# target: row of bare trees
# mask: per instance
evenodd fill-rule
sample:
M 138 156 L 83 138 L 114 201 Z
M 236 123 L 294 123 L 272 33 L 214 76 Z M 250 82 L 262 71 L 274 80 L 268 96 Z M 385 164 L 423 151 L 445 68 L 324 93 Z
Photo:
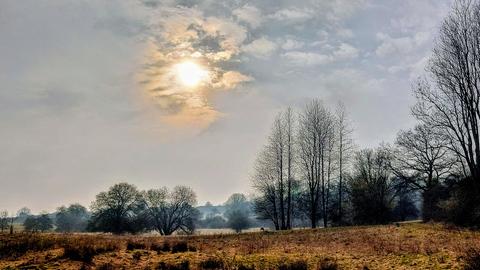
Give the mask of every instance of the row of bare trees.
M 343 185 L 344 171 L 352 149 L 351 130 L 348 124 L 347 115 L 343 105 L 339 105 L 335 113 L 331 112 L 320 100 L 314 99 L 307 104 L 300 113 L 295 114 L 291 108 L 278 114 L 274 121 L 268 141 L 257 158 L 253 180 L 254 187 L 259 193 L 255 201 L 255 208 L 258 215 L 262 218 L 271 220 L 276 229 L 290 229 L 295 218 L 306 217 L 310 222 L 310 227 L 316 227 L 319 220 L 323 219 L 323 226 L 327 226 L 333 198 L 332 194 L 335 186 L 339 196 L 335 196 L 337 208 L 335 212 L 338 222 L 342 221 Z
M 270 218 L 278 229 L 291 228 L 291 223 L 283 221 L 304 215 L 309 219 L 311 227 L 316 227 L 319 220 L 323 220 L 323 226 L 333 223 L 345 221 L 344 207 L 347 202 L 351 216 L 356 223 L 381 223 L 390 220 L 393 208 L 403 205 L 403 213 L 413 205 L 410 198 L 420 194 L 422 198 L 422 215 L 424 220 L 436 219 L 447 220 L 466 225 L 480 225 L 480 0 L 457 0 L 441 26 L 425 75 L 413 87 L 417 102 L 412 109 L 412 114 L 419 122 L 413 129 L 400 131 L 393 146 L 385 145 L 376 149 L 367 149 L 356 152 L 352 163 L 348 162 L 351 152 L 350 130 L 344 108 L 340 107 L 334 114 L 318 100 L 312 100 L 296 116 L 294 122 L 290 108 L 278 116 L 274 123 L 268 143 L 257 160 L 254 178 L 254 186 L 258 192 L 257 211 L 265 218 Z M 286 199 L 288 211 L 284 211 Z M 288 192 L 285 196 L 285 182 Z M 344 184 L 348 178 L 346 189 Z

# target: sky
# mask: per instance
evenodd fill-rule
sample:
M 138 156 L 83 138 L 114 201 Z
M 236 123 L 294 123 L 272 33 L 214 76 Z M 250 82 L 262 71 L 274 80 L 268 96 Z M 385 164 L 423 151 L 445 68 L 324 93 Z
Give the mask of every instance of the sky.
M 127 1 L 87 0 L 18 1 L 2 0 L 0 6 L 0 208 L 13 212 L 26 205 L 34 212 L 52 211 L 61 205 L 78 202 L 88 207 L 98 193 L 119 182 L 129 182 L 141 189 L 187 185 L 196 191 L 200 205 L 208 201 L 216 204 L 223 203 L 230 194 L 237 192 L 250 193 L 252 168 L 257 154 L 263 146 L 275 114 L 289 106 L 298 111 L 310 98 L 318 98 L 333 109 L 341 100 L 345 105 L 353 125 L 355 142 L 360 147 L 374 147 L 383 142 L 393 142 L 397 131 L 414 126 L 415 121 L 410 115 L 410 108 L 414 103 L 410 85 L 423 74 L 440 24 L 451 6 L 451 0 L 225 0 L 131 0 Z M 182 63 L 195 63 L 201 74 L 201 81 L 192 87 L 180 82 L 178 69 Z

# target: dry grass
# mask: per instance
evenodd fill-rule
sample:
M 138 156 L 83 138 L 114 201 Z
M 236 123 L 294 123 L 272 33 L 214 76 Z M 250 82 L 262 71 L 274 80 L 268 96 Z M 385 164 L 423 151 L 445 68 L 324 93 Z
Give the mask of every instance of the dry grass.
M 237 269 L 241 270 L 258 269 L 463 269 L 466 259 L 472 258 L 472 250 L 480 251 L 480 232 L 446 226 L 439 224 L 419 224 L 409 224 L 362 227 L 351 227 L 279 232 L 249 233 L 242 234 L 162 237 L 142 236 L 115 236 L 103 234 L 20 234 L 0 236 L 0 269 L 17 269 L 22 268 L 37 269 L 122 269 L 201 269 Z

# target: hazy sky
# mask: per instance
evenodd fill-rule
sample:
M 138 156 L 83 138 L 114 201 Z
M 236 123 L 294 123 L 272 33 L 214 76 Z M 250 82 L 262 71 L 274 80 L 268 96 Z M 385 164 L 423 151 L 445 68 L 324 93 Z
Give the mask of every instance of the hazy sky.
M 300 107 L 311 97 L 320 98 L 333 107 L 342 99 L 354 123 L 356 143 L 361 146 L 374 146 L 383 141 L 392 141 L 399 129 L 411 127 L 414 122 L 408 111 L 413 101 L 410 89 L 411 82 L 423 72 L 440 22 L 450 8 L 450 1 L 428 0 L 259 0 L 255 1 L 135 0 L 128 1 L 66 0 L 1 0 L 0 8 L 0 208 L 14 211 L 25 205 L 35 212 L 54 209 L 63 204 L 78 202 L 88 206 L 97 193 L 120 181 L 127 181 L 143 189 L 165 186 L 189 185 L 197 192 L 199 202 L 222 203 L 233 192 L 250 192 L 250 176 L 255 157 L 263 145 L 274 115 L 287 106 Z M 194 61 L 209 74 L 198 86 L 188 87 L 178 82 L 175 65 L 188 60 Z

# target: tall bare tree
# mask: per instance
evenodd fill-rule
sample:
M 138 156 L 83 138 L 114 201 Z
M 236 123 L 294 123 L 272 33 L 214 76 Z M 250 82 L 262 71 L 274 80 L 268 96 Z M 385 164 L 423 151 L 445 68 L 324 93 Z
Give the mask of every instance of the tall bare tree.
M 276 230 L 280 229 L 279 221 L 278 204 L 277 173 L 275 167 L 277 163 L 268 146 L 265 146 L 258 156 L 255 163 L 254 172 L 252 179 L 254 189 L 256 190 L 258 194 L 254 200 L 254 209 L 258 217 L 262 219 L 271 220 Z
M 454 5 L 452 10 L 441 26 L 439 35 L 433 51 L 428 70 L 430 82 L 426 79 L 419 81 L 414 90 L 418 101 L 413 110 L 414 115 L 426 124 L 434 126 L 450 143 L 446 145 L 459 156 L 465 165 L 466 170 L 476 186 L 480 181 L 480 135 L 479 131 L 480 111 L 479 107 L 480 99 L 480 1 L 458 0 Z
M 298 146 L 298 162 L 306 190 L 306 209 L 312 228 L 315 228 L 321 215 L 324 221 L 324 226 L 326 226 L 328 220 L 326 208 L 327 198 L 329 192 L 326 180 L 325 155 L 328 154 L 328 137 L 333 127 L 333 122 L 331 113 L 324 106 L 320 100 L 315 99 L 308 103 L 300 114 L 297 140 Z
M 293 205 L 292 192 L 294 179 L 293 174 L 294 148 L 294 123 L 292 110 L 289 107 L 286 111 L 278 114 L 275 119 L 267 143 L 257 159 L 255 169 L 255 173 L 253 179 L 255 189 L 260 193 L 260 197 L 255 200 L 255 208 L 260 216 L 272 220 L 276 228 L 282 230 L 291 228 L 293 209 Z
M 338 137 L 337 139 L 338 155 L 338 219 L 339 223 L 342 224 L 343 222 L 343 210 L 344 198 L 343 193 L 345 188 L 344 183 L 345 170 L 351 157 L 351 154 L 353 150 L 353 141 L 351 136 L 353 132 L 349 121 L 347 112 L 344 103 L 340 102 L 337 107 L 336 111 L 337 131 L 336 133 Z
M 285 139 L 286 139 L 286 143 L 287 173 L 287 214 L 286 212 L 287 218 L 286 225 L 287 229 L 292 229 L 293 202 L 292 198 L 293 194 L 292 193 L 294 177 L 293 175 L 294 147 L 294 121 L 292 109 L 288 107 L 284 114 L 284 120 L 286 132 Z

